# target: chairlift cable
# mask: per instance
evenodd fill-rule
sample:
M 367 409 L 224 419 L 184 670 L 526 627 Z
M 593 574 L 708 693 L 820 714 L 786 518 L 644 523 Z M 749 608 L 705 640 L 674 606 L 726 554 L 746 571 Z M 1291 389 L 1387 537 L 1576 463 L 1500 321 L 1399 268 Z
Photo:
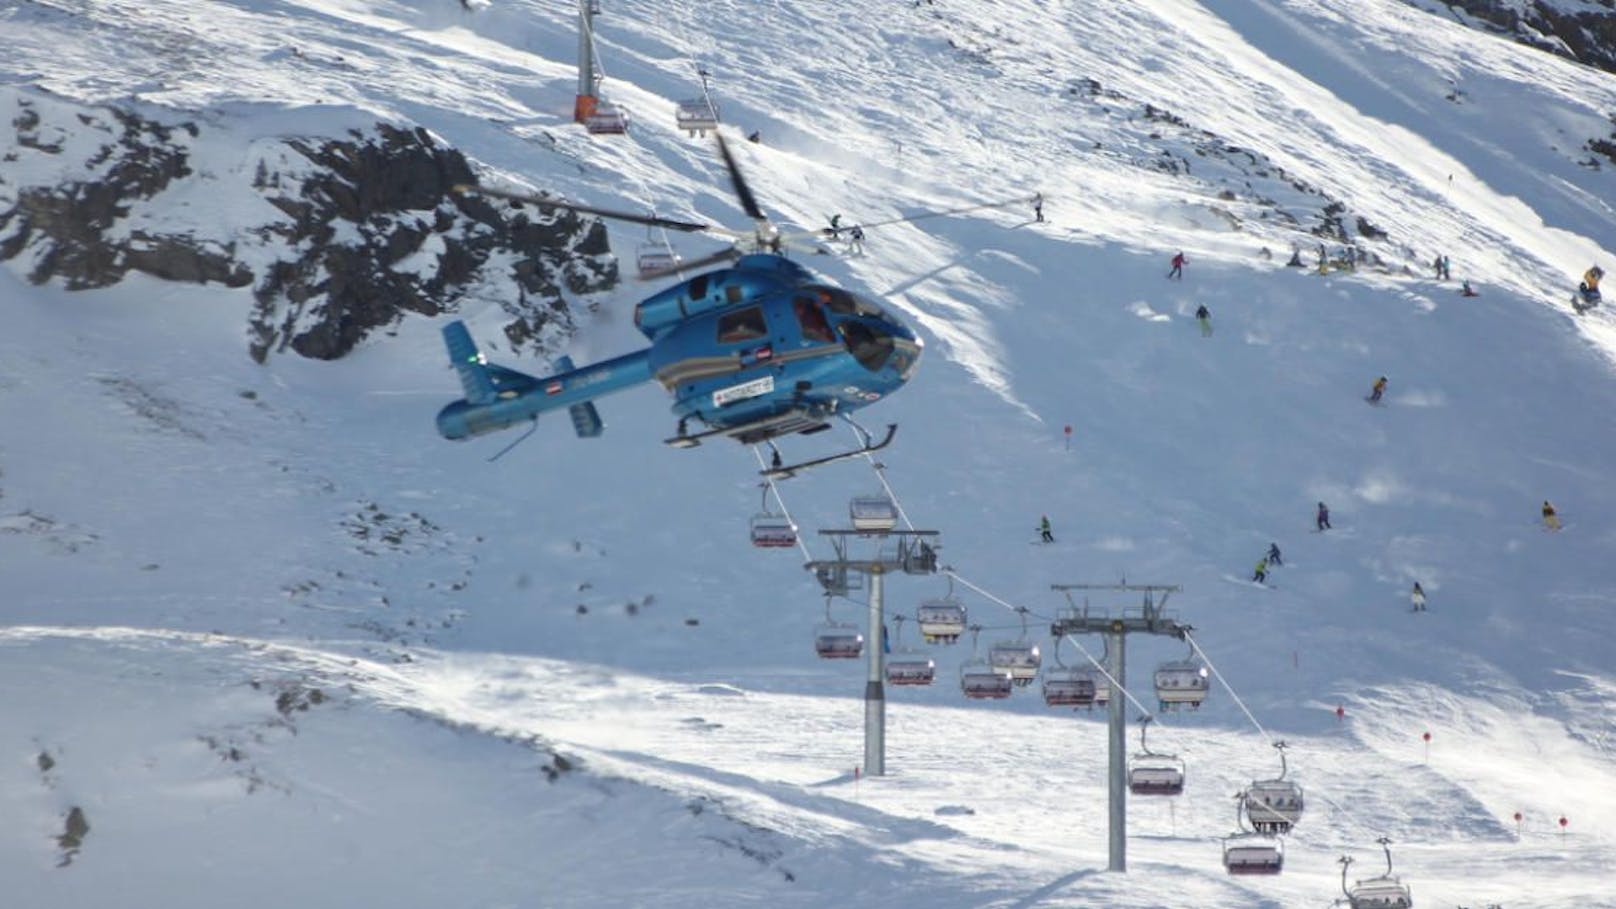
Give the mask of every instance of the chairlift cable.
M 1216 668 L 1213 663 L 1190 633 L 1186 632 L 1184 638 L 1207 664 L 1208 668 L 1228 692 L 1265 740 L 1272 746 L 1274 741 L 1267 731 L 1254 717 L 1238 694 Z M 1316 785 L 1309 785 L 1309 791 L 1313 796 L 1321 799 L 1346 818 L 1363 833 L 1373 833 L 1372 829 L 1344 806 L 1332 799 L 1325 793 L 1317 789 Z M 1282 767 L 1287 766 L 1282 754 Z
M 787 521 L 795 528 L 796 524 L 789 511 L 773 478 L 765 475 L 765 482 Z M 803 534 L 797 533 L 796 544 L 803 555 L 805 564 L 814 561 L 812 554 L 806 545 Z M 752 449 L 762 471 L 768 469 L 758 444 L 752 444 Z
M 1205 652 L 1194 639 L 1191 633 L 1186 629 L 1183 634 L 1184 640 L 1190 644 L 1192 650 L 1204 660 L 1209 670 L 1218 681 L 1229 693 L 1241 710 L 1266 742 L 1272 747 L 1274 740 L 1253 715 L 1239 695 L 1217 669 Z
M 876 460 L 872 452 L 865 450 L 862 455 L 870 464 L 888 498 L 893 504 L 907 529 L 912 531 L 916 528 L 887 479 L 885 472 L 885 466 Z M 848 418 L 848 424 L 858 440 L 860 446 L 867 449 L 871 441 L 870 434 Z

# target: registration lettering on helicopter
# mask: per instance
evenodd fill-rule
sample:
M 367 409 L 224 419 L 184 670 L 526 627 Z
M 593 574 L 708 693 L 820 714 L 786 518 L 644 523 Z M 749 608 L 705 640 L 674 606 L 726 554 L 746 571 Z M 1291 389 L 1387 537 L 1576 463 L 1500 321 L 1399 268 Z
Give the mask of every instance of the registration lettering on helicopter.
M 732 402 L 760 396 L 771 393 L 774 389 L 774 378 L 771 374 L 763 377 L 715 391 L 712 395 L 714 406 L 723 406 Z

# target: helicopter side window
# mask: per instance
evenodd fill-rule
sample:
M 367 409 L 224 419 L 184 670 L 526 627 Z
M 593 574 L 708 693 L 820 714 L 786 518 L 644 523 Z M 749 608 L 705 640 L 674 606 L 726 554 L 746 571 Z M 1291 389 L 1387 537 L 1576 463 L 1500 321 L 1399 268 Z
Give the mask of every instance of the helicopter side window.
M 803 338 L 808 341 L 835 342 L 835 336 L 830 328 L 823 312 L 811 299 L 804 297 L 796 297 L 793 302 L 794 310 L 802 331 Z
M 761 306 L 752 306 L 735 312 L 727 313 L 720 317 L 717 324 L 718 343 L 735 343 L 764 338 L 767 334 L 767 327 Z
M 737 304 L 744 299 L 745 289 L 738 284 L 725 287 L 725 299 L 728 304 Z

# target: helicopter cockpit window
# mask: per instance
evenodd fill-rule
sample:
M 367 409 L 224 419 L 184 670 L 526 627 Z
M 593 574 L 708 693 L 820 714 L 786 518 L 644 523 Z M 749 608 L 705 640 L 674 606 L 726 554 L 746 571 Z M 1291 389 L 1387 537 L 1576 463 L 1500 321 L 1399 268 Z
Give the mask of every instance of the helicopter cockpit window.
M 767 334 L 767 327 L 761 306 L 752 306 L 731 313 L 727 313 L 720 317 L 717 324 L 718 343 L 735 343 L 764 338 Z
M 829 326 L 823 311 L 811 298 L 798 296 L 793 301 L 794 310 L 800 326 L 804 340 L 819 342 L 835 342 L 835 336 Z
M 881 369 L 892 355 L 895 345 L 893 338 L 871 326 L 861 322 L 847 321 L 838 326 L 848 350 L 863 367 L 873 372 Z
M 856 315 L 889 319 L 888 314 L 877 305 L 839 288 L 817 286 L 810 289 L 818 301 L 833 313 L 840 315 Z

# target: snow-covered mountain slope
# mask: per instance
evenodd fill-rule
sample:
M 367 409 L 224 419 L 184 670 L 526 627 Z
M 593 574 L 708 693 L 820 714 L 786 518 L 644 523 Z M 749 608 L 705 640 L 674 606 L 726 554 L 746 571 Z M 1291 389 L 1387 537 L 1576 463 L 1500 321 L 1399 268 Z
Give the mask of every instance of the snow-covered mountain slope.
M 1563 303 L 1583 268 L 1612 260 L 1611 172 L 1579 165 L 1586 140 L 1606 134 L 1616 80 L 1391 3 L 751 3 L 611 3 L 596 24 L 608 95 L 637 117 L 627 139 L 590 139 L 570 123 L 575 27 L 567 4 L 497 3 L 481 11 L 422 0 L 411 3 L 49 4 L 7 7 L 5 81 L 89 104 L 133 98 L 251 129 L 319 130 L 377 117 L 426 126 L 489 172 L 590 202 L 735 222 L 739 216 L 711 147 L 673 129 L 673 108 L 706 64 L 727 123 L 763 140 L 735 148 L 766 209 L 788 224 L 860 221 L 1044 192 L 1047 224 L 1017 207 L 872 231 L 864 257 L 814 257 L 810 268 L 889 301 L 917 324 L 931 351 L 910 386 L 867 415 L 902 427 L 881 463 L 914 524 L 936 529 L 985 644 L 1021 634 L 1020 605 L 1038 637 L 1064 602 L 1052 582 L 1180 583 L 1170 603 L 1233 689 L 1151 735 L 1192 762 L 1185 798 L 1132 803 L 1132 874 L 1105 876 L 1103 725 L 1044 708 L 1032 689 L 996 706 L 965 705 L 951 679 L 972 645 L 937 648 L 938 686 L 892 693 L 887 779 L 860 779 L 862 666 L 816 662 L 810 640 L 826 609 L 796 553 L 753 550 L 744 529 L 759 500 L 753 453 L 731 446 L 667 451 L 667 397 L 650 387 L 602 400 L 606 437 L 582 442 L 558 419 L 493 464 L 503 438 L 452 446 L 434 435 L 431 414 L 458 392 L 431 319 L 411 319 L 337 363 L 245 356 L 246 291 L 129 277 L 117 287 L 74 293 L 0 269 L 0 569 L 9 688 L 4 865 L 34 905 L 67 905 L 117 894 L 184 906 L 234 884 L 243 905 L 284 901 L 263 857 L 305 868 L 313 905 L 357 887 L 402 905 L 627 904 L 724 905 L 887 901 L 901 895 L 937 905 L 1317 905 L 1337 894 L 1340 853 L 1376 868 L 1375 836 L 1387 835 L 1422 904 L 1610 905 L 1612 631 L 1612 322 L 1603 310 L 1576 319 Z M 1280 880 L 1228 879 L 1215 840 L 1231 828 L 1229 794 L 1275 769 L 1272 752 L 1231 693 L 1289 752 L 1312 803 Z M 847 497 L 880 488 L 867 466 L 839 464 L 782 487 L 815 556 L 829 554 L 812 530 L 845 524 Z M 578 304 L 577 361 L 633 349 L 630 307 L 648 287 L 628 285 Z M 463 311 L 493 360 L 540 373 L 543 363 L 509 357 L 498 301 L 471 301 Z M 1377 260 L 1352 273 L 1314 274 L 1315 246 L 1351 240 Z M 896 578 L 886 588 L 894 612 L 948 589 L 943 578 Z M 1136 690 L 1155 661 L 1182 655 L 1182 644 L 1140 640 L 1128 654 Z M 1266 591 L 1244 582 L 1270 541 L 1287 555 Z M 275 698 L 311 688 L 342 695 L 284 717 Z M 66 812 L 77 804 L 90 828 L 62 869 Z M 1559 506 L 1566 529 L 1546 534 L 1535 519 L 1544 498 Z M 182 888 L 199 853 L 217 886 Z M 1039 514 L 1052 517 L 1057 544 L 1030 546 Z M 1376 375 L 1391 379 L 1385 407 L 1361 401 Z M 1420 580 L 1431 611 L 1411 615 L 1406 590 Z M 1318 500 L 1331 504 L 1334 529 L 1310 532 Z M 1451 256 L 1455 281 L 1429 279 L 1435 254 Z M 1163 279 L 1176 249 L 1190 257 L 1183 282 Z M 1216 331 L 1203 339 L 1190 314 L 1207 304 Z M 834 602 L 835 620 L 860 621 L 863 603 Z M 612 229 L 621 256 L 643 235 Z M 546 780 L 557 753 L 579 769 Z M 1096 593 L 1096 609 L 1137 605 Z

